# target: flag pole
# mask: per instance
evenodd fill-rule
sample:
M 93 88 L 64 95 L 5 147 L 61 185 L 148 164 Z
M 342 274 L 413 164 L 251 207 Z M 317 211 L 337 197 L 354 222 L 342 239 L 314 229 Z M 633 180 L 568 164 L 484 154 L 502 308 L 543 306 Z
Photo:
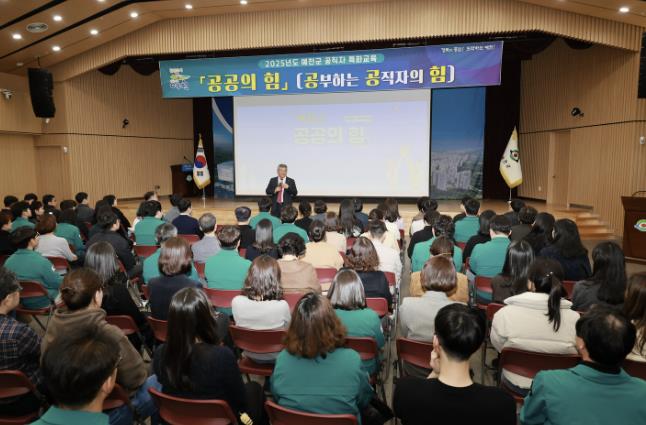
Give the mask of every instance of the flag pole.
M 512 190 L 513 189 L 509 188 L 509 197 L 508 202 L 511 202 L 512 196 Z
M 206 208 L 205 202 L 206 200 L 205 192 L 205 188 L 203 188 L 202 200 L 203 202 L 203 208 Z

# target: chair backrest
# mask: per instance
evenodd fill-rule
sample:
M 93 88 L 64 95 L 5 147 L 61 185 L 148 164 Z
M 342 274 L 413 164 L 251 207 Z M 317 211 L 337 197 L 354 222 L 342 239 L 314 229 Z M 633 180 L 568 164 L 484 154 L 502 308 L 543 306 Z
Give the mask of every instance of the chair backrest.
M 430 368 L 430 358 L 433 347 L 432 343 L 428 342 L 417 341 L 405 338 L 397 338 L 396 343 L 397 353 L 399 361 L 404 361 L 418 367 L 428 369 Z
M 388 314 L 388 301 L 384 298 L 366 298 L 366 303 L 367 307 L 371 309 L 377 313 L 379 317 L 383 317 Z
M 346 238 L 346 246 L 347 250 L 350 250 L 352 247 L 357 238 L 355 237 L 350 237 Z
M 283 293 L 283 298 L 288 304 L 290 308 L 290 311 L 293 311 L 295 307 L 298 303 L 300 300 L 305 294 L 300 292 L 288 292 Z
M 234 297 L 242 294 L 242 290 L 224 290 L 208 288 L 204 287 L 204 291 L 214 307 L 219 308 L 231 308 L 231 303 Z
M 282 407 L 268 399 L 265 403 L 265 407 L 268 414 L 271 425 L 358 425 L 356 417 L 349 414 L 333 415 L 315 414 L 298 411 Z
M 396 285 L 396 277 L 395 273 L 391 272 L 384 272 L 384 274 L 388 282 L 389 286 L 391 286 L 391 287 Z
M 9 255 L 0 255 L 0 266 L 4 266 L 4 264 L 9 257 Z
M 476 276 L 475 279 L 475 286 L 477 290 L 481 292 L 491 293 L 493 292 L 491 283 L 493 278 L 481 276 Z
M 337 270 L 334 268 L 315 268 L 319 283 L 327 283 L 332 282 L 335 276 L 336 276 Z
M 243 350 L 258 353 L 273 353 L 280 352 L 284 347 L 283 342 L 287 332 L 286 329 L 268 330 L 256 330 L 230 325 L 229 330 L 235 346 Z
M 21 280 L 20 283 L 22 290 L 20 293 L 20 298 L 22 299 L 26 298 L 45 297 L 50 296 L 45 288 L 40 282 L 34 281 L 25 280 Z
M 141 289 L 144 296 L 148 301 L 149 299 L 149 286 L 147 285 L 141 285 Z
M 35 387 L 26 375 L 22 372 L 18 370 L 2 370 L 0 373 L 0 399 L 19 396 L 31 393 L 37 394 L 37 391 Z
M 246 248 L 240 248 L 239 247 L 238 252 L 240 256 L 240 257 L 245 258 L 246 256 Z
M 160 246 L 152 245 L 134 245 L 134 250 L 137 255 L 137 256 L 145 258 L 155 253 L 159 247 Z
M 46 257 L 53 265 L 55 270 L 58 271 L 69 271 L 70 267 L 69 263 L 68 263 L 67 259 L 60 257 Z
M 491 322 L 496 312 L 506 306 L 504 304 L 494 303 L 489 303 L 486 308 L 486 315 L 488 322 Z
M 102 409 L 104 411 L 113 409 L 121 407 L 125 405 L 130 407 L 130 399 L 126 391 L 119 384 L 115 384 L 112 391 L 104 401 Z
M 205 263 L 201 262 L 193 262 L 194 266 L 200 278 L 205 279 Z
M 198 400 L 175 397 L 162 393 L 150 387 L 149 391 L 158 407 L 160 417 L 167 423 L 171 425 L 183 425 L 187 424 L 196 425 L 237 425 L 237 420 L 233 412 L 227 402 L 222 400 Z
M 466 247 L 466 243 L 464 242 L 456 242 L 456 244 L 463 252 Z
M 533 379 L 538 372 L 543 370 L 566 369 L 576 366 L 582 358 L 575 354 L 558 354 L 538 353 L 510 348 L 504 348 L 501 353 L 499 365 L 502 369 L 528 378 Z
M 105 317 L 106 322 L 119 328 L 123 331 L 125 335 L 129 335 L 137 333 L 139 330 L 134 320 L 131 316 L 125 315 L 109 315 Z
M 191 245 L 199 241 L 200 239 L 201 238 L 197 235 L 193 234 L 178 234 L 177 236 L 185 240 Z
M 375 359 L 378 355 L 378 347 L 376 342 L 374 338 L 370 337 L 346 337 L 345 343 L 344 347 L 352 349 L 358 352 L 362 360 L 370 360 Z
M 623 369 L 630 375 L 641 379 L 646 380 L 646 362 L 642 362 L 630 360 L 626 359 L 623 364 Z
M 148 316 L 147 319 L 150 325 L 154 335 L 155 339 L 161 342 L 165 342 L 167 337 L 168 324 L 167 321 L 152 318 L 152 317 Z
M 566 298 L 566 299 L 571 300 L 574 289 L 574 287 L 576 283 L 576 281 L 571 281 L 566 280 L 562 281 L 562 284 L 567 293 Z

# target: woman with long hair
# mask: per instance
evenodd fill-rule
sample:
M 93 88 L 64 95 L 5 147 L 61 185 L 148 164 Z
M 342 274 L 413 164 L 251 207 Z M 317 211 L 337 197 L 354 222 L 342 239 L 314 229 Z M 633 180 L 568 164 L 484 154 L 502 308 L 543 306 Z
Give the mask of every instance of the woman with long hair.
M 379 270 L 379 258 L 376 250 L 372 242 L 367 237 L 358 237 L 355 241 L 348 254 L 347 261 L 348 267 L 356 271 L 362 282 L 366 297 L 375 298 L 384 298 L 388 301 L 389 309 L 392 305 L 392 296 L 389 287 L 388 281 L 384 273 Z
M 497 303 L 503 303 L 506 298 L 528 291 L 528 274 L 529 268 L 534 259 L 534 252 L 530 245 L 524 240 L 512 242 L 509 246 L 502 272 L 492 279 L 492 287 L 493 289 L 492 302 Z
M 528 271 L 528 291 L 505 299 L 506 306 L 497 312 L 494 317 L 491 330 L 491 342 L 498 352 L 507 347 L 521 349 L 526 351 L 559 354 L 576 354 L 575 342 L 576 336 L 575 325 L 580 315 L 571 309 L 572 303 L 562 298 L 566 294 L 562 285 L 563 269 L 556 260 L 539 257 L 534 260 Z M 531 379 L 503 370 L 502 377 L 513 390 L 522 395 L 527 393 L 531 385 Z
M 386 209 L 385 213 L 385 217 L 388 222 L 395 223 L 397 226 L 398 230 L 403 230 L 404 226 L 403 218 L 401 216 L 399 212 L 397 199 L 391 198 L 386 198 L 383 203 Z
M 326 231 L 325 238 L 328 243 L 332 244 L 336 248 L 338 252 L 342 253 L 346 253 L 347 249 L 347 240 L 345 235 L 339 232 L 340 228 L 337 214 L 333 211 L 329 211 L 324 214 L 324 222 L 326 227 Z
M 626 291 L 624 307 L 623 311 L 627 318 L 635 325 L 637 332 L 637 336 L 635 346 L 633 350 L 626 358 L 630 360 L 642 362 L 646 362 L 646 272 L 642 272 L 634 275 L 629 279 Z
M 564 280 L 573 281 L 578 281 L 586 279 L 591 275 L 591 268 L 587 250 L 583 245 L 581 241 L 577 225 L 571 219 L 559 219 L 554 223 L 553 238 L 553 243 L 544 248 L 540 252 L 540 256 L 554 259 L 560 263 L 564 271 Z
M 542 249 L 547 246 L 553 241 L 552 237 L 555 220 L 553 214 L 542 212 L 537 214 L 537 215 L 530 231 L 523 239 L 531 245 L 534 251 L 535 256 L 538 256 Z
M 497 215 L 493 210 L 486 210 L 482 211 L 478 217 L 479 221 L 479 229 L 477 234 L 469 238 L 466 244 L 465 248 L 463 252 L 463 258 L 467 259 L 470 257 L 474 247 L 478 244 L 489 242 L 491 240 L 490 231 L 490 223 L 492 219 Z
M 276 259 L 279 257 L 278 247 L 273 241 L 273 226 L 270 220 L 266 219 L 262 219 L 256 224 L 255 233 L 255 241 L 246 248 L 245 258 L 252 261 L 257 257 L 263 255 L 267 255 Z
M 340 227 L 340 232 L 346 237 L 356 237 L 360 235 L 363 230 L 361 222 L 355 217 L 355 206 L 352 199 L 345 199 L 340 202 L 338 218 Z
M 599 244 L 594 248 L 592 253 L 593 265 L 593 272 L 591 278 L 576 283 L 572 295 L 573 309 L 577 311 L 586 311 L 595 304 L 603 304 L 620 308 L 623 306 L 627 280 L 625 262 L 625 258 L 622 249 L 615 242 L 604 242 Z
M 166 343 L 158 347 L 153 358 L 153 368 L 165 393 L 174 396 L 195 399 L 224 399 L 238 416 L 248 413 L 256 424 L 263 422 L 262 405 L 262 389 L 258 383 L 250 382 L 244 385 L 235 355 L 231 350 L 220 343 L 216 322 L 211 304 L 203 291 L 195 288 L 184 288 L 173 296 L 169 307 L 167 338 Z

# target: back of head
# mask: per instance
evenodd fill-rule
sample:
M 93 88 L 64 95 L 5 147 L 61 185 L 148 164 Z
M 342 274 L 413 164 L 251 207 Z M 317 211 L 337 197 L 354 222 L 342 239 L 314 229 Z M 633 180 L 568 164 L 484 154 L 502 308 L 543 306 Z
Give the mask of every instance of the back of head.
M 386 207 L 386 220 L 393 223 L 397 221 L 400 217 L 398 206 L 398 202 L 393 198 L 385 198 L 384 204 Z
M 2 211 L 0 211 L 0 227 L 7 225 L 12 222 L 13 216 L 10 212 Z
M 326 227 L 323 222 L 318 220 L 314 220 L 310 225 L 308 231 L 308 235 L 310 240 L 314 242 L 318 242 L 325 241 L 326 231 Z
M 52 194 L 45 194 L 42 199 L 43 204 L 46 206 L 48 206 L 55 198 L 56 197 Z
M 363 284 L 357 273 L 353 270 L 343 268 L 337 273 L 329 289 L 327 296 L 334 308 L 345 310 L 354 310 L 366 308 L 365 294 Z
M 354 202 L 350 199 L 345 199 L 341 201 L 339 209 L 339 220 L 341 229 L 347 234 L 353 234 L 353 229 L 357 221 L 354 214 Z
M 93 270 L 98 274 L 104 284 L 110 280 L 119 270 L 119 266 L 115 250 L 108 242 L 102 241 L 93 244 L 88 248 L 85 259 L 84 265 Z
M 24 195 L 23 200 L 28 202 L 32 202 L 38 200 L 38 196 L 34 193 L 28 193 Z
M 182 198 L 181 195 L 177 194 L 172 194 L 171 196 L 170 194 L 169 200 L 172 206 L 177 207 L 179 203 Z
M 465 209 L 465 212 L 469 215 L 477 215 L 479 211 L 480 207 L 480 202 L 473 198 L 471 198 L 466 201 L 464 205 Z
M 251 215 L 251 209 L 245 206 L 240 206 L 235 209 L 234 213 L 238 222 L 244 222 L 248 221 Z
M 153 191 L 149 191 L 145 193 L 143 197 L 145 202 L 146 201 L 149 200 L 157 198 L 156 197 L 156 193 Z
M 77 215 L 75 210 L 73 209 L 70 209 L 66 210 L 62 210 L 59 216 L 60 220 L 60 223 L 65 223 L 69 224 L 76 225 L 77 219 Z
M 533 283 L 535 292 L 538 293 L 548 294 L 548 320 L 553 326 L 555 332 L 559 330 L 561 317 L 560 310 L 561 298 L 565 296 L 566 292 L 562 285 L 562 281 L 564 277 L 564 272 L 560 263 L 553 259 L 541 257 L 536 257 L 530 266 L 528 272 L 528 280 Z
M 282 290 L 280 285 L 281 271 L 277 261 L 273 258 L 267 255 L 260 255 L 253 260 L 244 283 L 243 292 L 250 300 L 263 301 L 278 300 L 282 299 Z
M 11 206 L 11 211 L 13 215 L 14 219 L 18 218 L 22 216 L 23 212 L 30 209 L 30 204 L 25 201 L 21 201 L 17 202 L 14 202 Z
M 595 247 L 592 252 L 593 266 L 593 274 L 591 279 L 600 284 L 597 294 L 599 300 L 608 304 L 614 305 L 623 304 L 627 280 L 624 254 L 621 248 L 615 242 L 602 242 Z
M 369 212 L 369 220 L 384 220 L 384 215 L 383 211 L 377 208 L 375 208 Z
M 323 296 L 315 293 L 307 293 L 298 303 L 294 310 L 285 341 L 285 348 L 290 354 L 300 357 L 311 359 L 320 356 L 324 357 L 332 351 L 343 346 L 345 342 L 346 330 L 335 313 L 329 300 Z
M 432 256 L 442 255 L 447 257 L 452 258 L 454 250 L 454 245 L 453 241 L 449 238 L 445 236 L 440 236 L 435 238 L 430 248 L 430 252 Z
M 492 210 L 484 210 L 479 216 L 479 234 L 489 236 L 490 226 L 491 221 L 497 214 Z
M 327 203 L 322 200 L 316 200 L 314 203 L 314 212 L 317 214 L 323 214 L 327 212 Z
M 359 198 L 354 198 L 353 200 L 355 208 L 355 212 L 358 213 L 362 211 L 363 209 L 363 201 Z
M 299 203 L 298 209 L 302 217 L 309 217 L 312 212 L 312 208 L 311 203 L 305 200 L 301 200 Z
M 56 228 L 57 224 L 56 217 L 51 214 L 45 214 L 36 225 L 35 229 L 39 234 L 44 235 L 54 232 Z
M 368 226 L 368 230 L 372 239 L 375 240 L 380 240 L 386 232 L 387 230 L 386 226 L 384 222 L 380 220 L 370 220 Z
M 0 302 L 2 302 L 7 296 L 20 290 L 21 288 L 16 276 L 13 272 L 8 269 L 4 267 L 0 266 Z
M 164 242 L 161 247 L 158 263 L 159 270 L 163 275 L 168 276 L 184 275 L 187 274 L 191 271 L 192 259 L 192 252 L 189 244 L 185 239 L 178 237 L 172 237 Z
M 17 229 L 11 233 L 10 240 L 13 246 L 19 249 L 26 249 L 28 246 L 30 241 L 35 238 L 37 234 L 35 230 L 26 226 L 24 226 Z
M 304 256 L 306 248 L 303 239 L 295 233 L 290 232 L 283 236 L 280 240 L 278 244 L 280 253 L 281 256 L 292 255 L 297 257 Z
M 433 229 L 435 237 L 444 236 L 448 237 L 450 239 L 454 238 L 455 229 L 455 225 L 451 217 L 446 215 L 440 215 L 433 225 Z
M 147 201 L 145 201 L 142 207 L 143 218 L 144 217 L 155 217 L 157 213 L 161 211 L 162 210 L 161 203 L 157 201 L 151 200 Z M 190 203 L 189 206 L 190 208 Z
M 254 246 L 262 250 L 265 247 L 274 246 L 273 239 L 273 226 L 270 220 L 266 219 L 262 219 L 257 223 L 255 231 L 255 241 Z
M 348 255 L 347 259 L 349 267 L 357 271 L 364 272 L 374 271 L 378 269 L 379 263 L 379 258 L 376 250 L 372 242 L 367 237 L 358 237 L 355 241 Z
M 88 194 L 84 192 L 79 192 L 75 195 L 75 199 L 78 204 L 82 204 L 83 202 L 84 201 L 88 199 Z
M 169 239 L 177 236 L 178 232 L 176 227 L 169 223 L 165 223 L 158 226 L 155 231 L 155 236 L 158 243 L 160 245 L 167 241 Z
M 11 205 L 17 202 L 18 202 L 18 198 L 12 195 L 8 195 L 4 197 L 4 206 L 7 208 L 11 207 Z
M 187 211 L 192 205 L 192 203 L 190 199 L 183 198 L 178 202 L 177 207 L 180 213 L 183 213 Z M 153 216 L 155 215 L 154 213 Z
M 284 223 L 294 223 L 298 215 L 298 211 L 292 205 L 288 205 L 281 210 L 281 221 Z
M 259 199 L 258 203 L 259 211 L 262 212 L 269 212 L 272 207 L 273 202 L 272 202 L 271 198 L 267 197 L 262 197 L 264 198 Z
M 558 219 L 554 225 L 554 245 L 559 251 L 561 255 L 567 258 L 572 258 L 587 255 L 587 250 L 582 244 L 577 226 L 575 222 L 569 219 Z
M 638 352 L 643 352 L 646 345 L 646 271 L 632 275 L 628 282 L 625 298 L 624 308 L 623 310 L 628 319 L 632 321 L 638 330 L 639 340 L 637 344 Z
M 478 350 L 484 341 L 486 329 L 485 321 L 482 314 L 465 305 L 457 303 L 453 303 L 440 309 L 435 317 L 434 324 L 435 334 L 443 351 L 450 359 L 461 362 L 468 361 L 471 356 Z
M 42 357 L 41 364 L 41 370 L 48 389 L 58 405 L 71 409 L 79 409 L 85 407 L 98 397 L 103 385 L 115 372 L 120 356 L 120 351 L 116 346 L 117 342 L 105 329 L 95 325 L 88 325 L 62 333 L 49 343 Z
M 524 224 L 529 225 L 533 224 L 536 218 L 538 211 L 534 207 L 528 206 L 524 206 L 519 210 L 518 216 L 520 223 Z
M 436 222 L 439 218 L 440 217 L 440 213 L 438 211 L 429 209 L 424 213 L 424 220 L 426 224 L 427 225 L 433 227 Z
M 76 201 L 68 199 L 61 201 L 60 206 L 60 210 L 63 211 L 64 211 L 76 208 L 77 204 Z
M 199 226 L 203 233 L 209 233 L 213 232 L 216 228 L 216 216 L 211 213 L 205 213 L 198 219 Z
M 423 213 L 427 211 L 429 205 L 430 199 L 428 196 L 424 196 L 417 199 L 416 204 L 419 212 Z
M 222 247 L 226 249 L 235 249 L 237 246 L 241 236 L 240 231 L 236 226 L 224 225 L 218 234 L 218 239 Z
M 507 216 L 503 215 L 497 215 L 491 219 L 490 224 L 490 230 L 499 235 L 509 235 L 511 232 L 511 222 Z
M 115 205 L 117 199 L 115 195 L 111 194 L 103 196 L 103 200 L 107 202 L 111 207 Z
M 526 205 L 524 201 L 520 200 L 521 199 L 514 198 L 509 202 L 510 206 L 514 212 L 519 213 L 522 208 Z
M 336 213 L 332 211 L 325 213 L 325 220 L 326 230 L 329 232 L 337 232 L 339 229 L 339 225 L 338 218 Z
M 43 209 L 44 207 L 43 203 L 37 200 L 34 200 L 29 206 L 30 211 L 31 209 L 32 215 L 33 216 L 35 216 L 39 210 Z
M 443 292 L 449 295 L 455 291 L 457 286 L 457 274 L 452 259 L 446 256 L 438 255 L 430 258 L 423 266 L 420 277 L 422 288 L 426 291 L 432 291 Z
M 528 242 L 523 240 L 511 242 L 508 248 L 502 273 L 511 280 L 511 291 L 514 296 L 527 291 L 529 269 L 534 260 L 534 252 L 531 246 Z
M 621 365 L 625 358 L 632 350 L 635 344 L 636 336 L 635 326 L 620 312 L 612 308 L 601 306 L 596 306 L 583 315 L 576 323 L 576 335 L 584 341 L 586 349 L 592 361 L 606 367 L 617 367 Z
M 531 233 L 545 234 L 551 240 L 552 236 L 552 232 L 554 228 L 555 220 L 554 215 L 545 212 L 537 213 Z
M 61 297 L 69 311 L 74 311 L 89 307 L 97 292 L 102 290 L 103 284 L 102 280 L 96 272 L 89 268 L 78 268 L 67 273 L 61 284 L 60 289 Z

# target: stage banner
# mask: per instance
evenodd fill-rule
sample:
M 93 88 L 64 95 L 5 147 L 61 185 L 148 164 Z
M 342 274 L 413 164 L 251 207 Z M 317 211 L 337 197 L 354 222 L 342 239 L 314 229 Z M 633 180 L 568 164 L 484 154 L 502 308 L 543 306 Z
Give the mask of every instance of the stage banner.
M 487 86 L 500 84 L 503 41 L 355 51 L 232 57 L 159 61 L 163 98 L 183 98 L 341 92 Z
M 234 181 L 234 151 L 233 128 L 233 98 L 228 97 L 226 98 L 211 98 L 212 120 L 212 124 L 215 170 L 213 179 L 214 189 L 214 196 L 218 199 L 233 199 L 235 194 Z

